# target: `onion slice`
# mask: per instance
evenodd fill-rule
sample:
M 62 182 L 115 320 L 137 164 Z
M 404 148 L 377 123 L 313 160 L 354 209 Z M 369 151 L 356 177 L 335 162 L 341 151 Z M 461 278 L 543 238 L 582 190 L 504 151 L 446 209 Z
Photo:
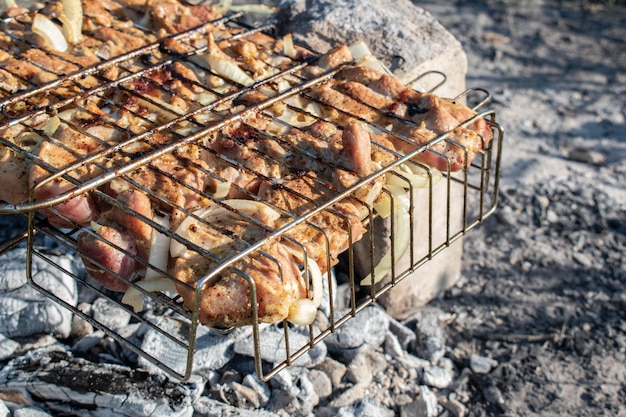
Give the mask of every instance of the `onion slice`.
M 208 53 L 203 56 L 212 71 L 224 78 L 244 86 L 251 86 L 255 81 L 244 71 L 240 68 L 235 60 L 221 50 L 217 44 L 216 44 L 212 33 L 209 33 L 208 40 Z
M 390 250 L 383 256 L 379 263 L 374 269 L 374 280 L 370 274 L 361 281 L 359 285 L 366 286 L 375 284 L 381 281 L 391 270 L 393 264 L 396 264 L 409 248 L 411 232 L 410 225 L 410 199 L 406 190 L 403 188 L 387 184 L 385 188 L 392 194 L 394 207 L 393 214 L 394 227 L 393 230 L 393 240 L 394 258 L 392 261 L 392 251 Z
M 173 292 L 177 291 L 175 284 L 172 280 L 164 277 L 150 280 L 143 280 L 136 283 L 137 286 L 148 292 L 166 291 Z M 134 312 L 138 313 L 142 311 L 144 306 L 142 294 L 143 292 L 133 286 L 129 286 L 121 300 L 122 303 L 131 306 Z
M 61 29 L 47 17 L 38 13 L 33 18 L 32 27 L 32 31 L 44 39 L 46 46 L 54 50 L 61 52 L 65 52 L 69 47 Z
M 82 40 L 83 10 L 81 0 L 62 0 L 64 13 L 59 16 L 59 20 L 63 23 L 63 33 L 67 41 L 71 44 L 77 44 Z
M 157 270 L 167 271 L 170 243 L 170 237 L 158 230 L 154 229 L 152 235 L 152 240 L 148 261 L 149 265 L 146 270 L 145 276 L 145 280 L 152 280 L 161 277 L 162 273 Z M 166 229 L 169 229 L 169 218 L 165 216 L 155 216 L 154 222 Z
M 386 174 L 386 180 L 387 184 L 407 189 L 411 188 L 427 188 L 432 185 L 435 185 L 442 177 L 442 173 L 435 168 L 430 167 L 426 168 L 412 163 L 404 163 L 391 170 L 397 174 L 392 173 Z

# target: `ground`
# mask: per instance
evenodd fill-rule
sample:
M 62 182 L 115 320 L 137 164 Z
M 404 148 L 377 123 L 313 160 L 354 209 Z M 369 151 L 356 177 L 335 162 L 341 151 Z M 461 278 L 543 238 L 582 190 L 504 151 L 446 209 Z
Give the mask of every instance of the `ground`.
M 493 95 L 492 107 L 506 131 L 499 207 L 497 213 L 468 235 L 464 242 L 463 274 L 459 284 L 431 304 L 454 314 L 447 330 L 459 366 L 464 366 L 470 352 L 495 358 L 500 366 L 482 378 L 470 377 L 460 394 L 470 416 L 626 416 L 626 180 L 626 6 L 622 3 L 567 1 L 418 1 L 463 43 L 469 62 L 468 86 L 486 88 Z

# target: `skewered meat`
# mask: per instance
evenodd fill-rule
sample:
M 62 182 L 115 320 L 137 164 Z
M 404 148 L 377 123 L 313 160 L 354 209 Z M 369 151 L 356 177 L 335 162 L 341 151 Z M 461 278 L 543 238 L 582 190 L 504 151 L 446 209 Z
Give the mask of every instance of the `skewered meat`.
M 337 261 L 337 257 L 365 234 L 385 184 L 385 176 L 375 174 L 407 153 L 428 145 L 416 158 L 444 171 L 463 170 L 488 143 L 492 135 L 482 118 L 463 128 L 458 126 L 475 114 L 463 105 L 408 89 L 398 79 L 367 68 L 352 66 L 353 57 L 348 47 L 340 46 L 301 70 L 282 71 L 311 58 L 311 52 L 257 32 L 240 36 L 242 30 L 208 23 L 220 16 L 211 6 L 192 6 L 173 0 L 127 0 L 98 2 L 83 0 L 85 15 L 83 26 L 84 41 L 65 52 L 34 48 L 19 39 L 34 38 L 27 28 L 32 18 L 25 14 L 0 41 L 0 49 L 14 54 L 1 55 L 0 84 L 3 97 L 24 93 L 25 100 L 5 100 L 5 113 L 20 121 L 1 127 L 3 140 L 30 153 L 30 158 L 6 148 L 0 167 L 19 166 L 15 178 L 20 189 L 0 183 L 0 198 L 15 205 L 25 201 L 31 188 L 37 201 L 66 195 L 64 201 L 42 211 L 54 227 L 81 228 L 76 243 L 90 276 L 112 291 L 125 291 L 138 280 L 148 280 L 148 270 L 164 270 L 189 309 L 199 308 L 200 321 L 204 324 L 234 326 L 252 323 L 255 306 L 259 322 L 273 322 L 293 317 L 297 303 L 322 291 L 309 277 L 328 271 Z M 151 265 L 155 239 L 164 234 L 154 228 L 159 223 L 173 238 L 164 265 Z M 335 68 L 336 76 L 275 101 L 277 95 Z M 46 120 L 27 121 L 28 115 L 44 111 L 47 106 L 59 113 L 56 127 L 48 128 Z M 113 171 L 116 177 L 81 193 L 73 193 L 78 185 Z M 113 60 L 97 68 L 93 66 L 142 47 L 148 48 L 118 65 Z M 170 36 L 202 25 L 204 29 L 181 39 Z M 56 17 L 61 11 L 58 2 L 43 9 Z M 19 140 L 20 135 L 41 138 L 34 144 Z M 74 78 L 75 71 L 87 65 L 94 69 Z M 57 82 L 40 94 L 34 87 Z M 130 26 L 129 18 L 141 20 L 140 25 Z M 430 143 L 446 132 L 448 139 Z M 254 247 L 250 253 L 240 258 L 239 254 Z

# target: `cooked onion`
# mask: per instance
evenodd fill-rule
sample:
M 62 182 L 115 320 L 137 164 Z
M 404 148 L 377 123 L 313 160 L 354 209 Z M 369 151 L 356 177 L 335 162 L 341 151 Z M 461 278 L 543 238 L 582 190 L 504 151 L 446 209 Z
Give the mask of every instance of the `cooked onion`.
M 203 56 L 212 71 L 221 76 L 229 80 L 242 85 L 247 86 L 254 84 L 254 80 L 244 71 L 239 67 L 236 61 L 221 50 L 217 44 L 216 44 L 212 33 L 209 33 L 208 44 L 208 53 Z
M 46 139 L 37 133 L 28 131 L 29 132 L 24 132 L 18 135 L 14 140 L 15 144 L 25 150 L 29 152 L 33 152 L 38 149 L 41 144 Z
M 259 220 L 270 226 L 281 216 L 276 210 L 263 203 L 255 201 L 242 199 L 228 199 L 221 202 L 230 207 L 237 212 L 244 213 Z M 210 219 L 210 221 L 217 222 L 229 217 L 236 217 L 240 218 L 236 213 L 218 204 L 213 204 L 202 208 L 194 212 L 194 216 L 189 216 L 185 218 L 174 233 L 183 238 L 187 238 L 187 231 L 194 225 L 199 226 L 199 219 Z M 170 255 L 173 257 L 180 257 L 184 255 L 187 249 L 185 245 L 175 239 L 171 239 L 170 248 Z
M 164 277 L 161 278 L 148 280 L 143 280 L 136 283 L 137 286 L 148 292 L 155 292 L 160 291 L 164 292 L 168 291 L 172 292 L 176 292 L 176 286 L 172 280 Z M 131 306 L 136 314 L 143 310 L 143 301 L 142 292 L 133 286 L 129 286 L 121 300 L 122 303 Z
M 158 278 L 162 276 L 162 273 L 158 270 L 166 271 L 168 264 L 168 257 L 170 245 L 170 238 L 165 234 L 155 229 L 154 228 L 152 235 L 152 242 L 150 247 L 150 251 L 148 259 L 149 266 L 147 268 L 145 276 L 145 280 L 150 280 Z M 165 216 L 155 216 L 154 222 L 166 229 L 169 229 L 169 218 Z
M 68 44 L 60 28 L 48 18 L 38 13 L 33 17 L 32 27 L 32 31 L 43 38 L 45 42 L 45 45 L 54 50 L 61 52 L 65 52 L 68 48 Z
M 214 198 L 218 198 L 219 199 L 224 198 L 230 193 L 231 185 L 232 185 L 231 181 L 226 181 L 224 182 L 219 182 L 216 187 L 216 189 L 213 195 Z
M 289 33 L 283 37 L 283 51 L 284 55 L 292 59 L 296 59 L 297 53 L 294 44 L 292 35 L 293 34 Z
M 83 10 L 81 0 L 62 0 L 64 12 L 59 16 L 59 20 L 63 23 L 63 33 L 67 41 L 71 44 L 78 44 L 81 40 L 82 36 L 83 14 Z
M 16 8 L 18 7 L 15 1 L 16 0 L 5 0 L 5 1 L 6 8 Z
M 403 188 L 387 184 L 385 188 L 389 190 L 393 197 L 394 206 L 393 215 L 394 224 L 393 227 L 393 241 L 394 257 L 392 265 L 391 249 L 383 256 L 379 263 L 374 269 L 374 279 L 373 282 L 371 273 L 361 281 L 360 285 L 366 286 L 378 283 L 391 271 L 393 264 L 396 264 L 409 248 L 411 232 L 410 225 L 410 199 L 406 190 Z
M 391 171 L 398 174 L 389 173 L 386 177 L 387 184 L 404 188 L 426 188 L 431 186 L 431 179 L 434 186 L 442 177 L 442 175 L 440 171 L 434 168 L 427 168 L 411 163 L 406 163 L 398 166 Z
M 299 299 L 291 304 L 288 315 L 287 320 L 292 323 L 298 325 L 304 326 L 309 325 L 314 321 L 317 314 L 317 308 L 312 300 L 308 299 Z

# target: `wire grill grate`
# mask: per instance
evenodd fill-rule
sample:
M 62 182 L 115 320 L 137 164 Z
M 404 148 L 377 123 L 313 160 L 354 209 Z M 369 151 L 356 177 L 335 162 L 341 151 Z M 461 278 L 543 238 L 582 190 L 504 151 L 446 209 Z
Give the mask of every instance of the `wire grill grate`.
M 483 111 L 463 123 L 464 127 L 484 118 L 494 137 L 460 172 L 442 171 L 442 179 L 436 186 L 433 171 L 412 157 L 425 152 L 448 158 L 434 147 L 440 143 L 463 149 L 447 132 L 403 155 L 381 140 L 372 140 L 374 151 L 389 158 L 380 168 L 340 187 L 327 177 L 310 173 L 346 171 L 341 161 L 320 157 L 319 141 L 297 141 L 314 122 L 336 124 L 338 120 L 357 119 L 372 131 L 412 141 L 385 124 L 392 117 L 384 111 L 361 102 L 373 116 L 352 113 L 316 97 L 315 88 L 326 83 L 352 62 L 316 72 L 319 56 L 311 51 L 300 50 L 300 59 L 289 59 L 276 46 L 276 40 L 262 31 L 268 28 L 250 29 L 237 24 L 237 14 L 161 38 L 145 28 L 134 28 L 144 41 L 143 45 L 114 57 L 106 56 L 105 42 L 88 32 L 86 42 L 96 45 L 103 56 L 83 67 L 63 53 L 51 53 L 48 61 L 25 60 L 39 49 L 34 39 L 22 35 L 33 15 L 22 14 L 2 20 L 1 53 L 38 69 L 39 79 L 25 77 L 21 69 L 7 65 L 0 69 L 14 84 L 0 83 L 0 144 L 32 165 L 40 168 L 49 174 L 28 191 L 25 201 L 0 205 L 0 213 L 22 213 L 28 217 L 28 232 L 3 245 L 6 250 L 25 238 L 28 250 L 27 274 L 32 285 L 160 369 L 184 380 L 190 375 L 200 334 L 229 330 L 216 327 L 208 330 L 200 325 L 202 289 L 212 286 L 226 272 L 242 277 L 248 289 L 251 325 L 236 332 L 253 337 L 256 369 L 260 379 L 268 379 L 313 349 L 318 343 L 482 221 L 495 210 L 503 134 L 493 111 Z M 328 274 L 324 286 L 327 322 L 299 327 L 283 321 L 284 340 L 281 360 L 271 366 L 263 362 L 263 327 L 256 302 L 260 289 L 244 265 L 251 258 L 278 270 L 283 283 L 288 267 L 271 248 L 272 242 L 285 242 L 301 261 L 306 290 L 310 291 L 310 249 L 295 237 L 303 228 L 318 240 L 322 253 L 320 267 Z M 127 214 L 144 226 L 202 256 L 211 266 L 194 287 L 177 279 L 170 270 L 115 240 L 104 238 L 92 226 L 79 224 L 57 208 L 87 193 L 107 210 Z M 394 257 L 398 228 L 410 229 L 409 264 L 392 265 L 390 276 L 381 285 L 361 285 L 354 245 L 355 219 L 340 206 L 347 200 L 358 210 L 367 230 L 369 258 L 363 262 L 372 275 L 377 261 L 375 241 L 385 234 L 380 218 L 367 200 L 368 190 L 388 174 L 407 184 L 410 208 L 409 225 L 394 224 L 394 195 L 384 190 L 392 214 L 387 221 L 391 234 L 383 239 Z M 108 268 L 100 260 L 80 252 L 81 233 L 124 254 L 134 262 L 175 284 L 177 290 L 151 292 L 131 280 L 129 276 L 111 271 L 120 281 L 126 281 L 145 302 L 145 312 L 136 312 L 122 301 L 122 295 L 105 290 L 80 270 L 72 272 L 52 263 L 41 245 L 42 241 L 81 256 L 100 269 Z M 155 342 L 139 341 L 107 326 L 58 297 L 31 273 L 32 258 L 44 259 L 75 280 L 82 290 L 111 301 L 113 309 L 131 316 Z M 246 87 L 216 74 L 202 57 L 211 46 L 206 34 L 212 33 L 217 43 L 237 44 L 237 48 L 253 47 L 263 58 L 256 61 L 255 81 Z M 229 250 L 218 254 L 162 224 L 159 216 L 189 218 L 228 239 Z M 215 194 L 227 183 L 245 199 L 261 204 L 278 213 L 284 221 L 271 226 L 249 210 L 238 210 Z M 351 293 L 341 308 L 332 278 L 336 235 L 332 227 L 342 227 L 347 235 L 343 267 Z M 199 215 L 196 207 L 187 203 L 193 198 L 205 205 L 210 204 L 258 233 L 245 235 Z M 29 140 L 43 139 L 69 155 L 70 162 L 59 167 L 14 139 L 21 136 Z M 225 176 L 233 172 L 246 175 L 278 194 L 284 193 L 299 204 L 288 208 L 260 193 L 258 187 L 245 188 Z M 118 198 L 116 187 L 135 190 L 149 196 L 156 216 L 149 215 Z M 417 190 L 396 169 L 403 163 L 426 169 L 428 187 Z M 67 133 L 84 139 L 85 149 L 74 150 L 61 141 L 58 128 L 51 135 L 47 122 L 54 118 Z M 480 111 L 489 98 L 484 90 L 468 90 L 456 100 L 478 97 L 474 110 Z M 37 193 L 58 181 L 72 186 L 45 198 Z M 299 182 L 286 183 L 276 171 L 291 173 Z M 299 190 L 294 184 L 317 190 L 319 199 Z M 427 236 L 415 234 L 417 222 L 427 226 Z M 178 292 L 193 294 L 187 304 Z M 444 230 L 436 230 L 440 218 L 444 218 Z M 394 124 L 411 122 L 393 117 Z M 245 158 L 234 152 L 246 150 Z M 213 165 L 199 162 L 208 159 Z

